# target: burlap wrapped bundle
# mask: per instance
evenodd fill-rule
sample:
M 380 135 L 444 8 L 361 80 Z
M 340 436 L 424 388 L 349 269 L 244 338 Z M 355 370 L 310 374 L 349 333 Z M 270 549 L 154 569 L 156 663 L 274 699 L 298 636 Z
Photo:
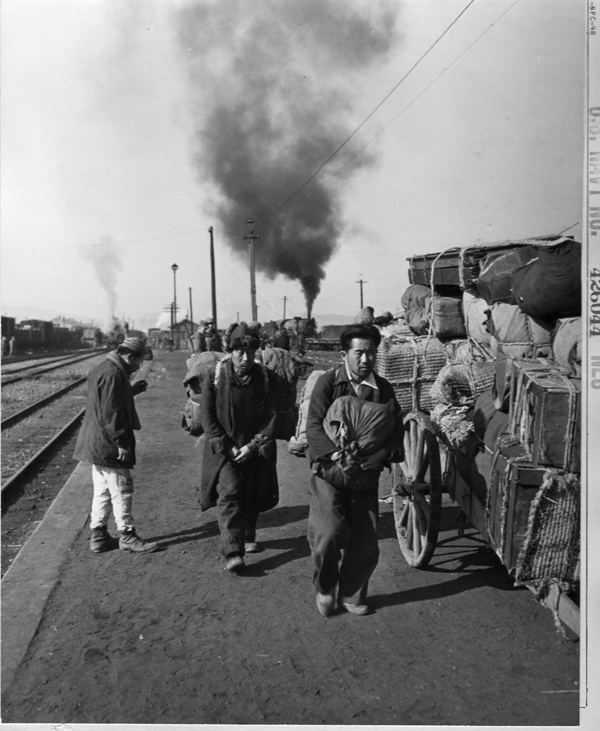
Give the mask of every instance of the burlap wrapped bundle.
M 392 385 L 403 413 L 417 410 L 428 412 L 436 402 L 430 396 L 431 388 L 439 372 L 447 362 L 446 352 L 441 341 L 434 337 L 420 337 L 394 336 L 382 340 L 377 352 L 376 369 L 377 373 L 388 380 Z
M 496 368 L 493 361 L 449 364 L 442 368 L 431 388 L 430 395 L 437 404 L 458 405 L 472 404 L 478 396 L 491 388 L 494 381 Z

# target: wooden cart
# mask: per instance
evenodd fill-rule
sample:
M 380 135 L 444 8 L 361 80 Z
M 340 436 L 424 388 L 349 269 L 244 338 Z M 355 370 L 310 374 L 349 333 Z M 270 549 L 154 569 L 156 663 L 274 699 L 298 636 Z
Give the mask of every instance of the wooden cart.
M 468 520 L 493 548 L 494 544 L 489 527 L 489 509 L 486 516 L 485 496 L 478 495 L 457 468 L 456 455 L 445 439 L 438 436 L 429 418 L 424 412 L 415 411 L 405 416 L 405 462 L 394 466 L 392 496 L 395 525 L 398 541 L 404 558 L 410 566 L 423 569 L 428 565 L 435 551 L 441 521 L 443 494 L 447 493 L 453 501 L 457 503 Z M 561 623 L 575 635 L 579 636 L 579 607 L 567 593 L 561 592 L 555 584 L 549 583 L 542 594 L 537 591 L 538 599 L 555 612 Z M 507 570 L 511 570 L 513 565 L 508 554 L 504 552 L 500 557 Z

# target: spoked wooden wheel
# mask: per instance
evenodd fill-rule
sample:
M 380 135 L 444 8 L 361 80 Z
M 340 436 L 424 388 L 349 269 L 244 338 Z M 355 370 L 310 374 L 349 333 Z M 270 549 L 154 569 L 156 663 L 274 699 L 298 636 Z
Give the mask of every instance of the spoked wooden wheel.
M 410 566 L 422 568 L 428 565 L 436 546 L 440 526 L 442 495 L 442 480 L 438 442 L 428 418 L 423 413 L 411 412 L 404 419 L 405 430 L 404 441 L 405 461 L 396 467 L 393 494 L 393 506 L 396 531 L 400 547 L 406 561 Z

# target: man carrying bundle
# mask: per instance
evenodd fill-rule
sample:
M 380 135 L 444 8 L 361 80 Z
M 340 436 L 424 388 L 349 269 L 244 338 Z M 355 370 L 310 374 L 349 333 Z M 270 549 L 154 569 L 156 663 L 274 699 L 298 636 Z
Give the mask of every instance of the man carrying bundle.
M 260 342 L 258 332 L 243 322 L 234 326 L 229 334 L 227 347 L 229 354 L 218 363 L 213 377 L 209 374 L 203 380 L 200 407 L 201 420 L 206 436 L 203 456 L 201 482 L 201 507 L 203 511 L 216 506 L 223 554 L 226 560 L 226 569 L 233 574 L 244 569 L 244 554 L 259 551 L 260 547 L 256 540 L 256 526 L 259 513 L 277 506 L 279 495 L 276 465 L 276 450 L 275 433 L 278 415 L 278 382 L 276 374 L 254 360 Z
M 403 460 L 403 425 L 401 412 L 391 384 L 373 371 L 381 334 L 373 325 L 355 324 L 341 334 L 342 365 L 323 374 L 315 384 L 308 410 L 306 433 L 312 472 L 309 491 L 308 539 L 314 562 L 313 582 L 315 587 L 317 608 L 323 616 L 330 616 L 335 609 L 337 589 L 339 607 L 355 614 L 366 614 L 370 611 L 366 601 L 369 580 L 378 563 L 378 482 L 383 465 Z M 329 410 L 342 396 L 361 403 L 350 403 L 345 398 L 343 408 Z M 332 423 L 340 425 L 337 434 L 343 439 L 337 439 L 331 427 Z

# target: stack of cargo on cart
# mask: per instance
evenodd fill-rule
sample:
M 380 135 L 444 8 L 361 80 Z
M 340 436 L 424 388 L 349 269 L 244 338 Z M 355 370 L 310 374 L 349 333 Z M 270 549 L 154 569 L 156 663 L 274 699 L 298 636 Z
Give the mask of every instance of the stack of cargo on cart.
M 384 330 L 377 360 L 377 371 L 392 383 L 406 418 L 406 460 L 397 471 L 393 494 L 397 536 L 404 556 L 412 566 L 425 567 L 434 553 L 440 521 L 442 492 L 447 492 L 495 551 L 518 585 L 527 585 L 544 601 L 576 600 L 579 582 L 580 520 L 581 268 L 581 244 L 569 237 L 547 236 L 468 246 L 409 258 L 409 286 L 403 296 L 404 322 Z

